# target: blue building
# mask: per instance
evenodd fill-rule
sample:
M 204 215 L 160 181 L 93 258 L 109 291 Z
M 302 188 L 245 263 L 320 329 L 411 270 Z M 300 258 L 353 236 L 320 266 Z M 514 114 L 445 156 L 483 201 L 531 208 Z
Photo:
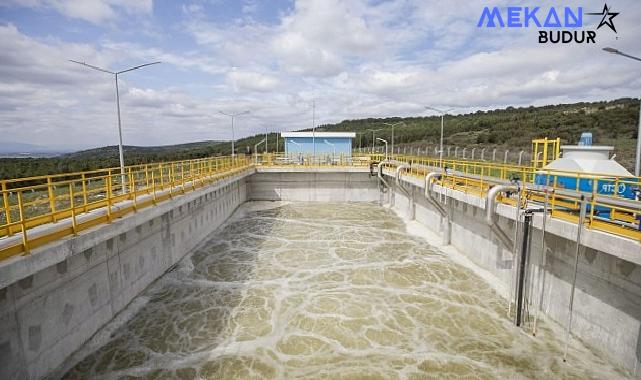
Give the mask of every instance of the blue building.
M 352 149 L 352 140 L 357 135 L 353 132 L 282 132 L 280 136 L 284 138 L 285 155 L 297 155 L 310 156 L 315 154 L 317 156 L 334 156 L 351 157 Z

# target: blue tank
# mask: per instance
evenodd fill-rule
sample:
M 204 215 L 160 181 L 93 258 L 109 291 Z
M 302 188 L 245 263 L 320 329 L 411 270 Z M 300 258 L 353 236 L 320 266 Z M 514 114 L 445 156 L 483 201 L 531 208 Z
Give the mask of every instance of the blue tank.
M 627 178 L 619 178 L 626 181 L 626 183 L 620 183 L 616 184 L 615 179 L 606 177 L 597 179 L 580 178 L 577 189 L 577 178 L 575 177 L 551 174 L 543 173 L 537 173 L 535 176 L 535 184 L 553 187 L 556 177 L 557 188 L 563 189 L 576 190 L 588 193 L 592 193 L 595 179 L 597 181 L 596 190 L 597 194 L 613 196 L 614 195 L 633 200 L 638 200 L 641 184 L 638 179 L 633 177 Z M 631 183 L 628 181 L 634 181 Z

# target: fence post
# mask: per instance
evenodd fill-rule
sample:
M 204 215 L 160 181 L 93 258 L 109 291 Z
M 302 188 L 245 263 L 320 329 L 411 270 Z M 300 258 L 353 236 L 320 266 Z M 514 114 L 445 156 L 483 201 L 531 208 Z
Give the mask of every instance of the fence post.
M 19 212 L 20 223 L 21 227 L 23 247 L 26 255 L 30 253 L 28 241 L 27 231 L 26 227 L 22 195 L 22 191 L 18 190 L 17 192 Z
M 85 173 L 82 173 L 82 186 L 83 198 L 84 206 L 83 208 L 84 212 L 87 212 L 87 207 L 88 199 L 86 181 L 86 177 Z
M 6 231 L 7 236 L 11 236 L 11 229 L 9 225 L 10 223 L 11 225 L 11 209 L 10 205 L 9 198 L 6 181 L 2 181 L 1 187 L 3 196 L 3 201 L 5 213 L 5 218 L 7 226 L 6 227 Z
M 108 221 L 111 222 L 112 220 L 111 204 L 112 198 L 112 173 L 110 169 L 108 172 L 108 176 L 106 180 L 107 190 L 107 211 Z
M 77 233 L 76 213 L 75 212 L 74 191 L 73 189 L 74 187 L 73 181 L 69 181 L 69 189 L 70 205 L 72 224 L 72 230 L 74 235 L 78 234 Z
M 53 222 L 57 221 L 56 213 L 55 194 L 54 190 L 53 189 L 53 185 L 51 179 L 48 175 L 47 180 L 48 194 L 51 213 L 52 213 L 52 218 Z

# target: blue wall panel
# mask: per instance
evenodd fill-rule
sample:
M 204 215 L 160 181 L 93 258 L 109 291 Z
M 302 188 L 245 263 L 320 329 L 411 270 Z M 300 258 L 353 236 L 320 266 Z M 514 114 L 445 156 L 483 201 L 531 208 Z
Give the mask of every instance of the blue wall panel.
M 343 137 L 338 138 L 332 137 L 315 137 L 316 155 L 324 156 L 333 154 L 334 148 L 325 142 L 326 141 L 335 145 L 335 150 L 336 155 L 351 156 L 352 146 L 352 139 Z M 309 155 L 313 154 L 313 139 L 310 137 L 288 137 L 283 139 L 285 140 L 285 150 L 286 154 L 298 154 Z

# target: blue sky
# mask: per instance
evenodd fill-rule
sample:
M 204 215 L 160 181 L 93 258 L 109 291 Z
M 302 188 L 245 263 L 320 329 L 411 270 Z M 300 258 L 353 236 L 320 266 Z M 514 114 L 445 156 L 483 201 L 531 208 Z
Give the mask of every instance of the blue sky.
M 232 137 L 228 120 L 218 112 L 252 111 L 237 122 L 236 137 L 264 131 L 294 130 L 311 126 L 311 102 L 315 99 L 319 124 L 366 117 L 428 115 L 423 106 L 453 107 L 460 113 L 510 106 L 537 105 L 641 96 L 641 64 L 600 51 L 609 45 L 640 56 L 641 10 L 637 0 L 607 1 L 612 10 L 620 13 L 614 20 L 618 34 L 602 27 L 597 33 L 597 44 L 540 45 L 535 29 L 489 29 L 476 26 L 484 6 L 539 5 L 521 1 L 333 0 L 269 1 L 247 0 L 139 1 L 121 0 L 4 0 L 0 8 L 0 140 L 74 149 L 117 143 L 113 77 L 69 62 L 70 58 L 117 70 L 158 59 L 164 63 L 122 75 L 121 99 L 125 145 L 156 145 Z M 545 6 L 583 6 L 585 12 L 600 12 L 604 2 L 548 1 Z M 586 30 L 594 30 L 600 18 L 585 15 Z

